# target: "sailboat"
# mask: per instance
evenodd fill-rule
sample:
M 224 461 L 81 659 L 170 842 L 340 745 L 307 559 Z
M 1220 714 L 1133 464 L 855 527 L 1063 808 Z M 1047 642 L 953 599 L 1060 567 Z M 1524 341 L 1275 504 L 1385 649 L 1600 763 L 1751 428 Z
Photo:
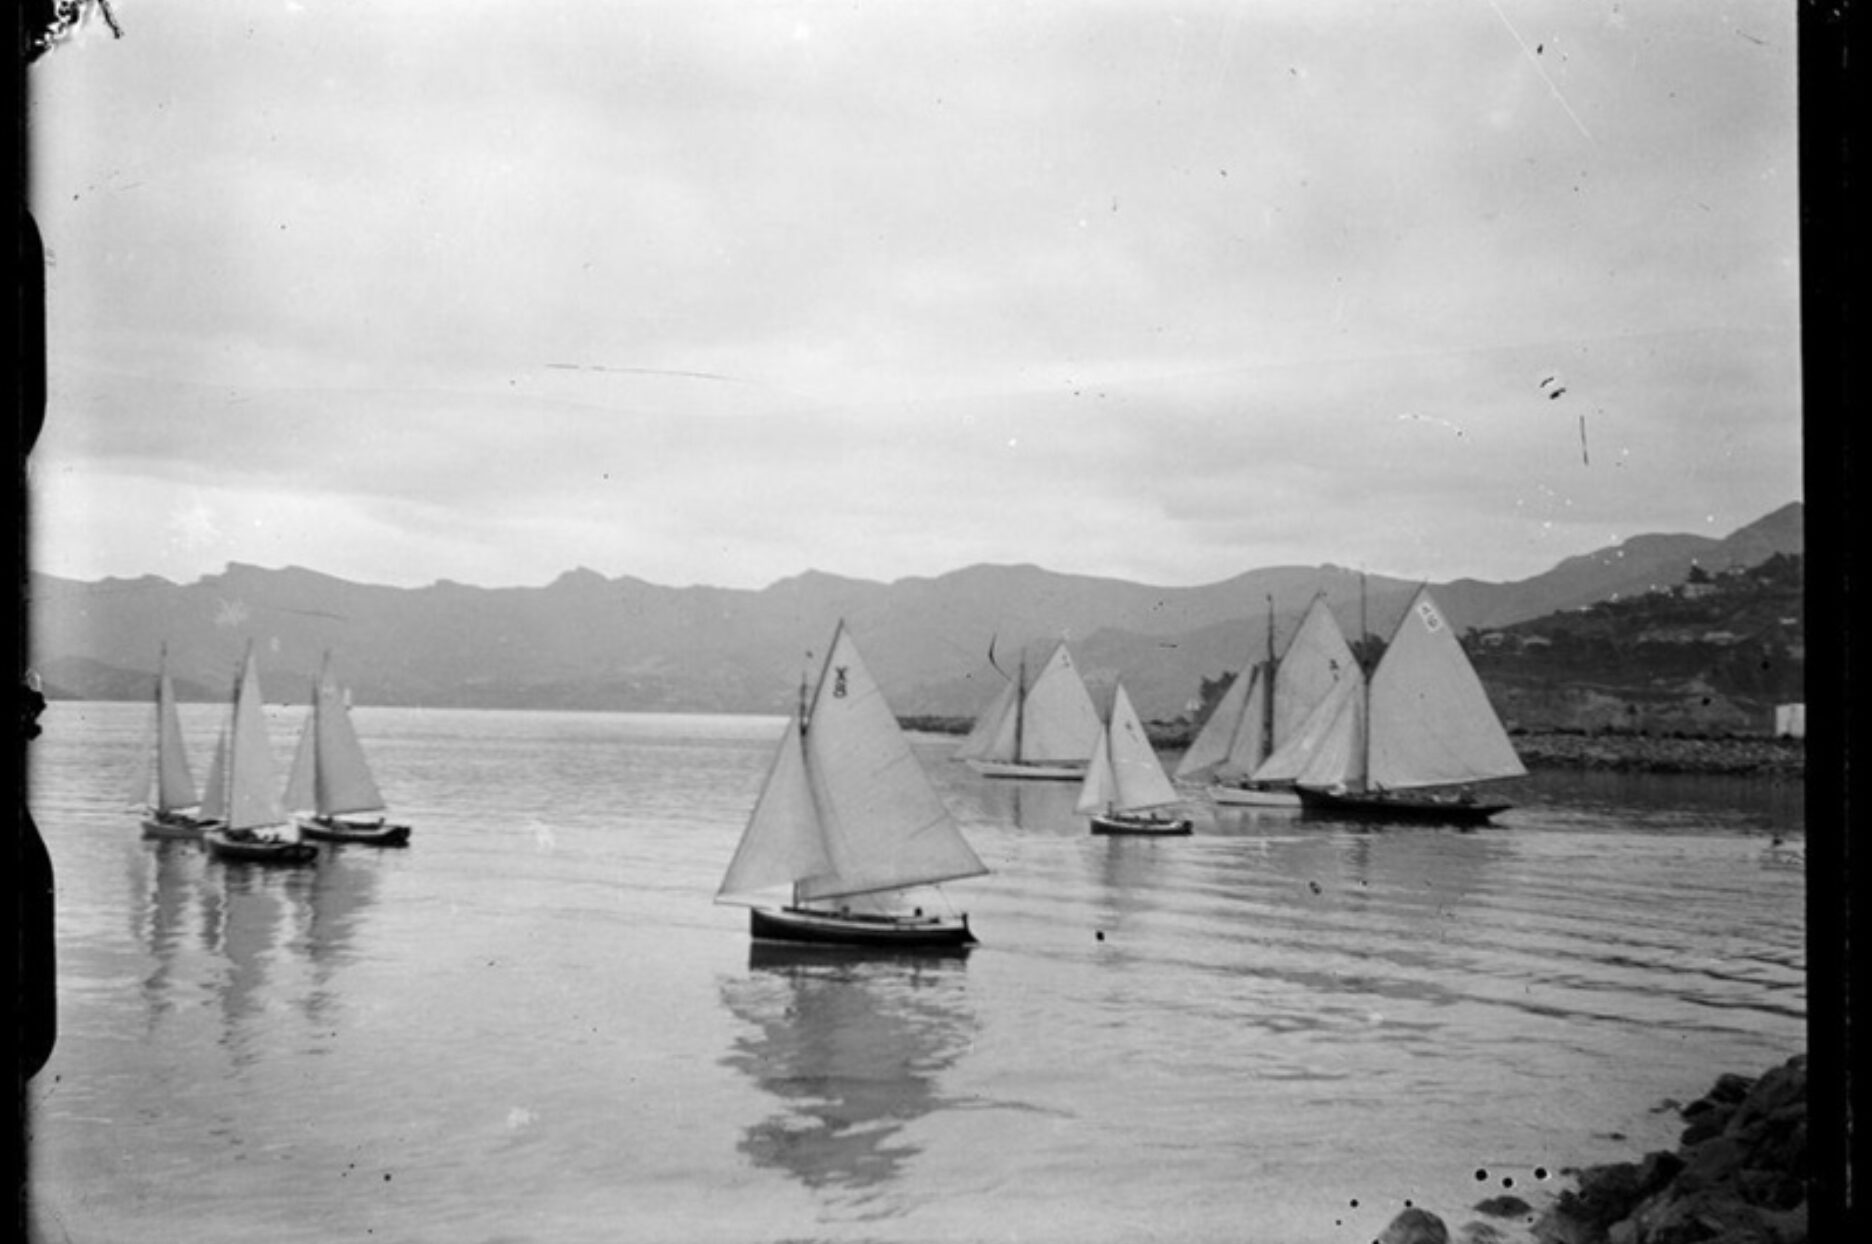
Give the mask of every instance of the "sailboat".
M 261 692 L 253 649 L 250 643 L 234 685 L 232 708 L 225 736 L 225 757 L 218 759 L 214 798 L 224 823 L 203 833 L 202 840 L 212 857 L 227 861 L 290 864 L 309 863 L 317 859 L 318 847 L 300 840 L 281 808 L 276 768 L 268 744 Z
M 940 883 L 986 874 L 987 868 L 970 847 L 918 761 L 842 621 L 836 627 L 818 679 L 810 694 L 802 684 L 800 705 L 785 728 L 766 780 L 715 901 L 748 906 L 753 939 L 816 946 L 910 951 L 963 950 L 975 943 L 966 915 L 931 914 Z
M 1160 810 L 1178 802 L 1179 795 L 1164 770 L 1121 682 L 1117 687 L 1109 721 L 1084 778 L 1075 810 L 1089 816 L 1092 834 L 1179 835 L 1192 833 L 1193 821 Z
M 378 846 L 406 846 L 412 833 L 408 825 L 391 823 L 381 815 L 369 819 L 369 813 L 382 813 L 387 805 L 376 783 L 350 717 L 349 709 L 329 671 L 331 656 L 327 653 L 312 687 L 311 706 L 299 739 L 282 803 L 292 813 L 303 839 Z
M 1098 713 L 1063 641 L 1057 645 L 1030 684 L 1024 650 L 1015 673 L 977 721 L 955 755 L 987 777 L 1081 781 L 1102 729 Z
M 1520 776 L 1526 772 L 1452 628 L 1425 588 L 1419 589 L 1368 679 L 1347 679 L 1320 705 L 1303 729 L 1307 752 L 1294 778 L 1304 811 L 1341 818 L 1479 825 L 1512 805 L 1504 801 L 1478 799 L 1471 784 Z
M 188 762 L 172 680 L 166 669 L 166 646 L 161 650 L 155 697 L 155 726 L 150 768 L 141 775 L 134 799 L 146 805 L 141 824 L 143 838 L 199 840 L 203 831 L 214 823 L 203 815 L 192 772 Z
M 1236 676 L 1176 768 L 1177 781 L 1209 779 L 1207 793 L 1216 804 L 1298 808 L 1300 802 L 1289 773 L 1263 772 L 1263 766 L 1300 728 L 1317 704 L 1357 666 L 1355 658 L 1322 595 L 1316 595 L 1281 656 L 1275 657 L 1273 603 L 1270 596 L 1266 659 Z

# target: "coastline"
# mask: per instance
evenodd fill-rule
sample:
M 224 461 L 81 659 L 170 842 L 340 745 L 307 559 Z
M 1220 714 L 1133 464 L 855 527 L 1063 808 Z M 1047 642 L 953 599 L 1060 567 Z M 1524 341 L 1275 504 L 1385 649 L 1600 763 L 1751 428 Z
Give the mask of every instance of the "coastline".
M 1801 780 L 1805 771 L 1805 743 L 1800 739 L 1753 736 L 1699 736 L 1577 731 L 1513 732 L 1510 741 L 1529 770 L 1596 770 L 1634 772 L 1750 776 L 1776 780 Z M 964 717 L 908 716 L 898 719 L 906 731 L 961 736 L 974 724 Z M 1152 723 L 1147 726 L 1154 746 L 1163 751 L 1177 751 L 1187 747 L 1194 730 L 1183 724 Z

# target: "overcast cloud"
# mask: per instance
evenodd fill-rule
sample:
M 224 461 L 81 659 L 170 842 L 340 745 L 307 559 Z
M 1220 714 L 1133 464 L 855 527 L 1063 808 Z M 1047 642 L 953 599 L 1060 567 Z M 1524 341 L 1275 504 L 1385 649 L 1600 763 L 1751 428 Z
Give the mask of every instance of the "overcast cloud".
M 33 206 L 48 248 L 52 397 L 33 471 L 37 567 L 76 578 L 155 573 L 186 582 L 236 560 L 384 583 L 538 584 L 576 566 L 663 583 L 756 587 L 810 568 L 883 580 L 1004 561 L 1167 584 L 1206 583 L 1261 566 L 1330 561 L 1396 575 L 1514 579 L 1634 533 L 1689 530 L 1719 536 L 1801 495 L 1794 7 L 1781 3 L 1438 0 L 1434 3 L 745 3 L 647 2 L 165 5 L 114 0 L 124 38 L 92 27 L 32 67 Z

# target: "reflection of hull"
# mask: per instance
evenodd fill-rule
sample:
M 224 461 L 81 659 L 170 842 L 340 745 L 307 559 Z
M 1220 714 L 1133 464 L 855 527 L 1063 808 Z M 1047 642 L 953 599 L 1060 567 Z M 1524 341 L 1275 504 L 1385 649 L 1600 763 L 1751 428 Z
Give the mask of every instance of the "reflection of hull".
M 205 831 L 222 824 L 219 820 L 202 819 L 179 813 L 152 813 L 144 817 L 141 824 L 143 838 L 155 839 L 200 841 Z
M 750 969 L 781 971 L 792 969 L 823 969 L 854 965 L 898 963 L 932 971 L 948 967 L 961 967 L 967 965 L 971 946 L 921 947 L 900 949 L 820 943 L 782 942 L 755 939 L 749 942 L 747 962 Z
M 1091 833 L 1098 835 L 1169 836 L 1190 834 L 1193 830 L 1193 821 L 1188 818 L 1181 818 L 1159 813 L 1135 812 L 1110 812 L 1090 815 Z
M 1030 762 L 996 761 L 972 759 L 967 762 L 977 773 L 985 777 L 1043 780 L 1062 780 L 1079 781 L 1084 779 L 1088 762 Z
M 1487 823 L 1492 816 L 1511 807 L 1509 803 L 1497 801 L 1484 802 L 1471 797 L 1396 791 L 1353 793 L 1301 787 L 1298 794 L 1305 812 L 1338 818 L 1399 823 L 1458 825 L 1477 825 Z
M 1262 785 L 1234 785 L 1223 783 L 1214 783 L 1209 786 L 1207 792 L 1213 802 L 1219 805 L 1276 808 L 1298 808 L 1302 802 L 1292 787 L 1277 787 Z
M 313 863 L 318 857 L 318 847 L 308 843 L 262 837 L 246 830 L 216 830 L 204 833 L 202 840 L 211 856 L 222 861 L 290 865 Z
M 407 846 L 412 832 L 410 826 L 389 823 L 381 818 L 370 822 L 351 821 L 340 817 L 299 817 L 296 822 L 303 838 L 334 843 L 391 847 Z
M 965 950 L 977 941 L 969 929 L 966 916 L 954 919 L 930 916 L 899 916 L 838 913 L 791 908 L 750 908 L 751 930 L 753 939 L 792 946 L 855 950 L 940 951 Z

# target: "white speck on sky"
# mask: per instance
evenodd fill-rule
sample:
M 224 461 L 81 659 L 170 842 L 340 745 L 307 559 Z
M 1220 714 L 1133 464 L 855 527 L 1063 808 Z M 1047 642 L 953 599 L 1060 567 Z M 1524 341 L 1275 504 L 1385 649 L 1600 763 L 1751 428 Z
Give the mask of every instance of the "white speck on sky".
M 1406 577 L 1520 579 L 1635 531 L 1725 533 L 1801 496 L 1795 12 L 1779 0 L 1638 5 L 1567 0 L 834 4 L 689 0 L 206 6 L 116 3 L 122 39 L 91 28 L 30 67 L 31 204 L 47 246 L 51 397 L 31 471 L 36 568 L 75 579 L 152 573 L 187 582 L 235 560 L 389 584 L 539 584 L 577 566 L 664 583 L 756 587 L 810 569 L 884 581 L 1001 561 L 1171 585 L 1213 582 L 1259 566 L 1335 562 Z

